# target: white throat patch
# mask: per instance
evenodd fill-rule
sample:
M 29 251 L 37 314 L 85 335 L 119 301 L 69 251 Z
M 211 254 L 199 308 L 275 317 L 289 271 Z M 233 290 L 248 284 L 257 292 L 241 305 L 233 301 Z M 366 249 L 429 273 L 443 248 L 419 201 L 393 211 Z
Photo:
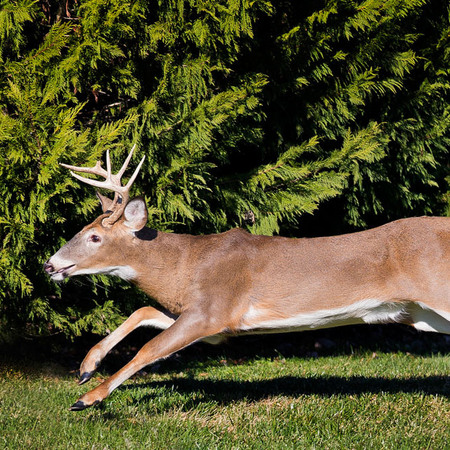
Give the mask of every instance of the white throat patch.
M 84 269 L 76 270 L 71 275 L 94 274 L 105 274 L 119 277 L 125 280 L 131 280 L 135 278 L 137 274 L 135 270 L 130 266 L 127 265 L 123 266 L 111 266 L 100 268 L 88 268 Z

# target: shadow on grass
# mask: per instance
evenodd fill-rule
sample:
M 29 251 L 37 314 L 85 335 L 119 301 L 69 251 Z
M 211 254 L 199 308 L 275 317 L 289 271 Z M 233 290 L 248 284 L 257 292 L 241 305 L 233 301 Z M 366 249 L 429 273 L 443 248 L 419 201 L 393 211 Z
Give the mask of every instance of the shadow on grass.
M 257 358 L 297 357 L 306 358 L 319 358 L 323 356 L 339 356 L 377 352 L 388 353 L 407 353 L 424 356 L 448 354 L 450 347 L 450 335 L 418 332 L 410 327 L 399 325 L 360 325 L 295 333 L 264 335 L 250 335 L 231 338 L 224 343 L 216 346 L 200 343 L 196 343 L 164 360 L 157 362 L 150 371 L 156 370 L 161 374 L 184 370 L 191 365 L 208 362 L 209 360 L 248 361 Z M 6 367 L 35 376 L 64 377 L 70 372 L 75 374 L 89 349 L 100 340 L 99 336 L 87 335 L 72 343 L 58 340 L 58 336 L 32 340 L 19 340 L 12 345 L 0 345 L 0 368 Z M 142 328 L 135 331 L 110 352 L 102 362 L 101 371 L 105 376 L 111 375 L 129 362 L 142 345 L 158 333 L 154 330 Z M 381 380 L 390 384 L 397 381 L 380 378 L 365 381 L 378 385 Z M 320 379 L 309 379 L 304 382 L 300 379 L 299 386 L 313 382 L 320 385 Z M 341 382 L 338 386 L 350 384 L 350 378 Z M 340 381 L 327 378 L 323 383 L 331 383 Z M 198 382 L 198 390 L 208 380 Z M 275 380 L 267 382 L 276 385 Z M 430 383 L 424 379 L 424 384 Z
M 125 386 L 121 386 L 118 390 L 131 390 L 150 387 L 166 389 L 170 391 L 175 390 L 181 394 L 188 394 L 194 403 L 215 402 L 219 404 L 225 404 L 241 400 L 252 401 L 259 401 L 276 396 L 288 396 L 315 395 L 326 397 L 337 395 L 344 395 L 416 393 L 449 397 L 450 393 L 450 377 L 446 376 L 417 377 L 413 378 L 399 379 L 376 377 L 352 376 L 347 378 L 330 376 L 326 377 L 322 376 L 308 378 L 287 376 L 260 381 L 204 380 L 180 379 L 161 382 L 142 383 Z M 157 394 L 150 394 L 138 399 L 136 403 L 156 398 Z M 199 396 L 194 396 L 195 391 L 202 394 Z

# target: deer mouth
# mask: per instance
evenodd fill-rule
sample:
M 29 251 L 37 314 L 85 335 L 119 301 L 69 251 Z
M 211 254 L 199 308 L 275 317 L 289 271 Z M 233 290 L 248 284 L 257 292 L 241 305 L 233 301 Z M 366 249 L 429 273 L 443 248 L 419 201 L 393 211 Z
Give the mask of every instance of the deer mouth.
M 55 273 L 59 273 L 66 274 L 68 273 L 69 269 L 75 266 L 75 264 L 72 264 L 70 265 L 55 272 Z
M 58 270 L 54 270 L 49 272 L 48 273 L 52 279 L 56 281 L 62 280 L 67 277 L 68 277 L 70 273 L 70 269 L 72 269 L 75 265 L 76 264 L 72 264 Z

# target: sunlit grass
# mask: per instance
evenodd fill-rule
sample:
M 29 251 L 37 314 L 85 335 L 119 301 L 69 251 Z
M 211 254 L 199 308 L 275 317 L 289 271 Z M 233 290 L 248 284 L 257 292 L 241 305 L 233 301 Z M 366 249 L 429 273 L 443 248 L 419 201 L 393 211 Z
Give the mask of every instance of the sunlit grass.
M 228 360 L 211 359 L 187 364 L 180 370 L 169 370 L 130 380 L 117 390 L 99 407 L 76 413 L 68 411 L 68 407 L 83 393 L 102 379 L 100 375 L 86 385 L 78 386 L 74 377 L 57 365 L 34 365 L 5 363 L 0 370 L 0 447 L 15 448 L 263 448 L 448 448 L 450 428 L 450 358 L 445 355 L 419 356 L 397 353 L 369 353 L 317 358 L 289 358 L 255 359 L 236 364 Z

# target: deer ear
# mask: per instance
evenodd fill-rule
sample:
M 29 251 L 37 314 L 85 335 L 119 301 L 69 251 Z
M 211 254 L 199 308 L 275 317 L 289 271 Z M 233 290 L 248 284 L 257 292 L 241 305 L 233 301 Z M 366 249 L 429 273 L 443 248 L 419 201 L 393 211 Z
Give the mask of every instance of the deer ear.
M 105 213 L 108 211 L 110 211 L 110 208 L 113 202 L 111 199 L 103 195 L 97 191 L 96 194 L 97 196 L 100 201 L 103 213 Z
M 138 231 L 144 227 L 147 223 L 148 215 L 147 208 L 144 199 L 141 197 L 137 197 L 129 202 L 126 206 L 123 214 L 125 219 L 124 224 L 133 231 Z

